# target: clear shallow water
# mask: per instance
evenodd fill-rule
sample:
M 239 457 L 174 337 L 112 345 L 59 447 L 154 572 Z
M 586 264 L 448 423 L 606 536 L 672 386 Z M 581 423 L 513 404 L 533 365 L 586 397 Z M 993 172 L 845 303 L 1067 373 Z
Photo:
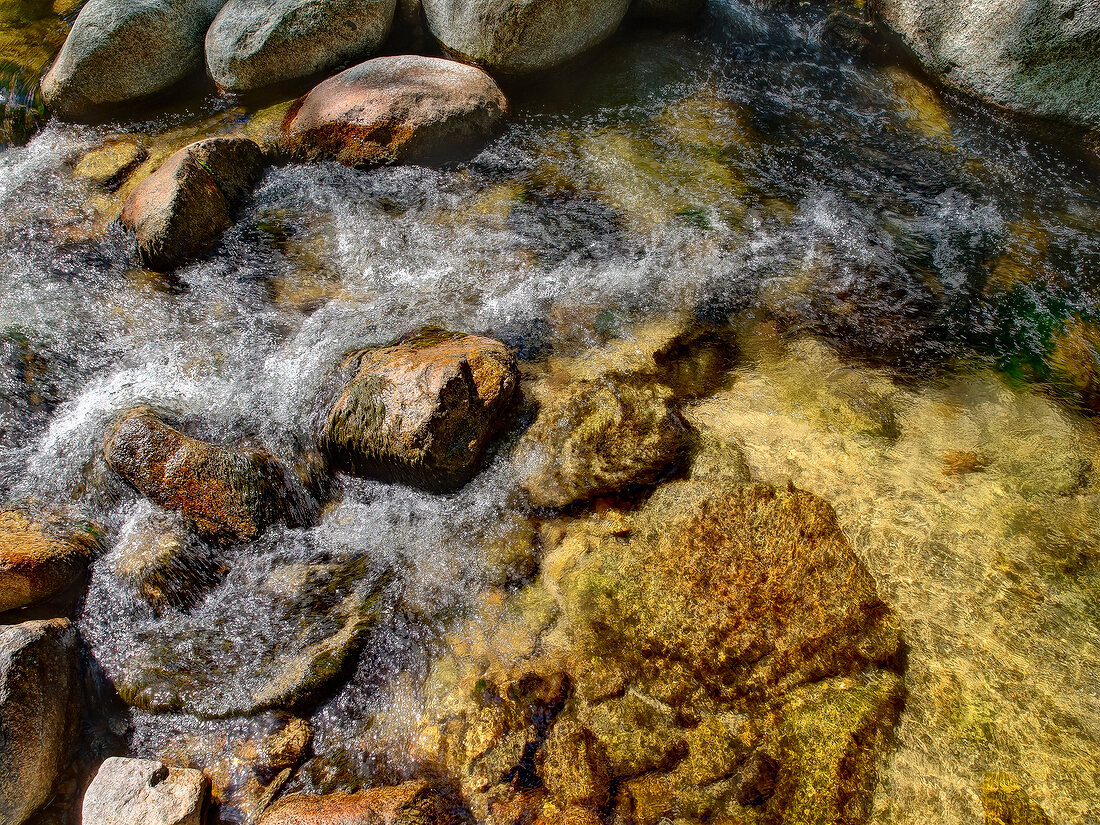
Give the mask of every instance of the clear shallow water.
M 111 198 L 71 173 L 77 160 L 112 137 L 110 128 L 49 126 L 28 144 L 0 154 L 0 497 L 75 506 L 118 537 L 144 516 L 134 494 L 108 473 L 100 456 L 105 427 L 118 413 L 143 402 L 166 411 L 200 437 L 224 443 L 259 443 L 290 459 L 309 445 L 319 388 L 346 349 L 389 341 L 407 329 L 432 323 L 501 337 L 529 360 L 583 352 L 631 331 L 632 324 L 684 313 L 742 328 L 747 363 L 729 389 L 700 407 L 745 447 L 751 469 L 777 485 L 789 478 L 832 501 L 885 597 L 908 622 L 911 701 L 875 800 L 883 822 L 974 821 L 983 772 L 1015 769 L 1058 822 L 1091 823 L 1100 804 L 1085 765 L 1098 753 L 1096 534 L 1091 495 L 1097 380 L 1100 183 L 1087 167 L 959 102 L 946 103 L 904 71 L 874 69 L 819 44 L 821 22 L 715 4 L 699 33 L 628 33 L 559 82 L 516 92 L 510 128 L 471 162 L 458 168 L 351 170 L 331 164 L 271 168 L 215 254 L 166 278 L 142 271 L 102 218 Z M 416 687 L 431 652 L 483 590 L 524 577 L 524 559 L 484 552 L 502 536 L 534 553 L 528 514 L 507 460 L 499 456 L 479 478 L 453 497 L 379 484 L 350 484 L 314 529 L 273 533 L 225 559 L 229 570 L 197 608 L 154 614 L 115 579 L 109 555 L 97 563 L 81 625 L 97 658 L 111 676 L 126 672 L 136 651 L 161 649 L 167 659 L 195 656 L 195 630 L 223 627 L 232 644 L 200 646 L 205 672 L 194 709 L 213 717 L 234 706 L 235 678 L 279 638 L 280 621 L 253 627 L 268 602 L 256 595 L 274 573 L 358 562 L 396 571 L 377 603 L 382 619 L 343 684 L 311 706 L 315 755 L 293 782 L 320 791 L 355 780 L 406 776 L 419 710 Z M 133 750 L 150 753 L 176 732 L 223 724 L 134 712 Z M 989 453 L 992 469 L 953 480 L 940 467 L 949 450 Z M 761 344 L 777 333 L 817 336 L 838 354 L 811 350 L 796 358 Z M 330 622 L 345 593 L 327 602 L 292 606 L 285 622 Z M 858 417 L 879 394 L 897 407 L 886 419 Z M 238 128 L 238 112 L 218 103 L 214 130 Z M 168 126 L 185 142 L 200 132 L 179 114 Z M 1053 509 L 1067 520 L 1040 529 Z

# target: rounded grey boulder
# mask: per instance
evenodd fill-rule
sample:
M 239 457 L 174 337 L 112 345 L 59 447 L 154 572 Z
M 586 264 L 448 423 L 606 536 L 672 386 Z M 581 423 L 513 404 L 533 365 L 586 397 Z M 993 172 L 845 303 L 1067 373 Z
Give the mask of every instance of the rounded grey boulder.
M 19 825 L 49 800 L 61 760 L 68 749 L 71 731 L 70 720 L 71 695 L 76 672 L 77 633 L 67 619 L 53 619 L 0 627 L 0 782 L 0 824 Z
M 929 72 L 948 85 L 1000 107 L 1029 116 L 1046 118 L 1094 129 L 1100 126 L 1100 4 L 1093 0 L 1060 0 L 1042 3 L 1031 0 L 1000 0 L 980 3 L 967 0 L 874 0 L 873 9 L 878 18 L 900 36 Z
M 529 75 L 552 68 L 599 44 L 613 34 L 626 15 L 631 0 L 546 0 L 519 2 L 515 0 L 422 0 L 429 29 L 444 48 L 456 58 L 482 66 L 492 73 L 507 76 Z
M 229 0 L 218 14 L 206 36 L 205 47 L 209 72 L 219 87 L 231 91 L 248 91 L 287 80 L 309 76 L 372 55 L 386 41 L 394 16 L 397 0 Z
M 152 760 L 111 757 L 104 762 L 85 794 L 82 809 L 82 822 L 103 825 L 201 825 L 210 783 L 200 770 L 171 768 Z
M 57 58 L 41 83 L 42 95 L 50 109 L 60 117 L 74 119 L 87 118 L 108 107 L 146 97 L 170 87 L 203 67 L 202 47 L 204 34 L 224 0 L 89 0 L 78 16 Z

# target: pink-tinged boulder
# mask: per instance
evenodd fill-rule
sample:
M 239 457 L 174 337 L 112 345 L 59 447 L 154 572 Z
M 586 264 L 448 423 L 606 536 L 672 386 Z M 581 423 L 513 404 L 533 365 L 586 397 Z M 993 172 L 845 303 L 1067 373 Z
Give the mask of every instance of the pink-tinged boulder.
M 507 99 L 490 76 L 478 68 L 443 59 L 415 56 L 374 58 L 322 82 L 300 100 L 288 114 L 283 126 L 283 146 L 291 156 L 303 159 L 333 158 L 348 165 L 395 163 L 433 164 L 461 159 L 478 151 L 497 129 L 508 109 Z
M 169 269 L 202 255 L 216 245 L 223 232 L 233 224 L 233 210 L 247 194 L 263 169 L 263 152 L 255 142 L 241 138 L 213 138 L 190 144 L 172 155 L 158 170 L 135 189 L 124 204 L 118 221 L 136 236 L 139 254 L 148 266 L 160 269 Z
M 259 825 L 300 825 L 305 822 L 314 825 L 455 825 L 463 819 L 440 794 L 423 781 L 413 781 L 397 786 L 373 788 L 355 793 L 337 793 L 320 796 L 294 795 L 280 801 L 267 811 L 261 819 Z

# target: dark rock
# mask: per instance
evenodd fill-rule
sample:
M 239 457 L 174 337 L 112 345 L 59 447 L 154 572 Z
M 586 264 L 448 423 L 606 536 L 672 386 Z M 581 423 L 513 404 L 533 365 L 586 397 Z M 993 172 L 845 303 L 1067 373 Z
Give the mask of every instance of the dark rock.
M 288 482 L 289 474 L 281 463 L 268 454 L 254 449 L 230 450 L 191 438 L 165 424 L 148 408 L 140 408 L 129 413 L 114 427 L 105 444 L 104 455 L 109 466 L 158 505 L 180 513 L 190 521 L 201 536 L 223 542 L 245 542 L 253 540 L 272 523 L 285 521 L 293 525 L 302 521 L 305 508 L 296 502 L 297 497 Z
M 259 177 L 263 164 L 263 154 L 259 146 L 250 140 L 239 138 L 214 138 L 194 143 L 176 152 L 159 169 L 136 188 L 125 202 L 118 221 L 136 235 L 139 254 L 148 266 L 161 268 L 173 268 L 209 251 L 232 224 L 233 211 Z
M 344 363 L 349 379 L 328 415 L 319 441 L 336 469 L 355 475 L 399 479 L 431 488 L 458 487 L 475 474 L 488 443 L 507 417 L 517 396 L 518 370 L 514 354 L 500 342 L 484 337 L 427 329 L 393 346 L 357 352 Z
M 417 56 L 399 56 L 371 59 L 325 81 L 308 93 L 288 114 L 284 127 L 284 149 L 293 156 L 308 159 L 330 157 L 349 165 L 389 163 L 436 163 L 464 158 L 478 151 L 497 128 L 508 109 L 507 100 L 491 77 L 482 70 L 453 61 Z
M 0 627 L 0 766 L 0 821 L 8 825 L 20 825 L 50 799 L 52 787 L 68 751 L 71 739 L 72 695 L 76 681 L 78 635 L 67 619 L 53 619 Z

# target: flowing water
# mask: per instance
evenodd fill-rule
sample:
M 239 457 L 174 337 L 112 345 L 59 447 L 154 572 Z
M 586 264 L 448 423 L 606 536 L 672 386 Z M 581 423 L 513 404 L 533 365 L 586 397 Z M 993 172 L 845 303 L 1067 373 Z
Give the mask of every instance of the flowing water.
M 489 334 L 515 346 L 526 363 L 583 354 L 666 318 L 734 329 L 740 355 L 730 376 L 684 409 L 696 429 L 739 444 L 754 477 L 782 486 L 789 480 L 828 499 L 886 601 L 898 612 L 908 647 L 907 704 L 874 793 L 874 822 L 977 822 L 983 776 L 1009 770 L 1061 825 L 1100 822 L 1100 486 L 1094 413 L 1100 406 L 1100 178 L 1085 164 L 962 101 L 947 101 L 904 69 L 874 67 L 822 42 L 823 17 L 763 12 L 723 0 L 689 33 L 629 30 L 575 71 L 514 93 L 510 126 L 471 162 L 455 167 L 354 170 L 327 163 L 271 167 L 214 254 L 169 276 L 143 271 L 104 216 L 116 200 L 73 169 L 86 153 L 118 140 L 119 129 L 53 124 L 0 156 L 0 499 L 65 507 L 102 525 L 110 548 L 162 516 L 108 472 L 101 455 L 105 429 L 120 412 L 147 403 L 211 442 L 259 444 L 292 461 L 310 446 L 320 389 L 345 352 L 430 324 Z M 487 469 L 457 494 L 436 495 L 376 482 L 350 482 L 313 528 L 275 528 L 254 544 L 221 553 L 200 601 L 153 611 L 116 575 L 117 549 L 97 560 L 79 625 L 100 668 L 117 683 L 138 685 L 158 712 L 127 711 L 111 723 L 131 754 L 154 754 L 191 736 L 209 760 L 231 731 L 271 725 L 269 715 L 243 720 L 281 657 L 295 655 L 369 604 L 376 625 L 339 682 L 309 702 L 313 750 L 289 787 L 321 791 L 415 774 L 422 681 L 432 658 L 487 591 L 527 580 L 538 542 L 506 449 L 513 432 L 489 458 Z M 247 128 L 242 108 L 210 98 L 141 128 L 147 143 Z M 288 596 L 302 580 L 312 582 L 307 601 Z

